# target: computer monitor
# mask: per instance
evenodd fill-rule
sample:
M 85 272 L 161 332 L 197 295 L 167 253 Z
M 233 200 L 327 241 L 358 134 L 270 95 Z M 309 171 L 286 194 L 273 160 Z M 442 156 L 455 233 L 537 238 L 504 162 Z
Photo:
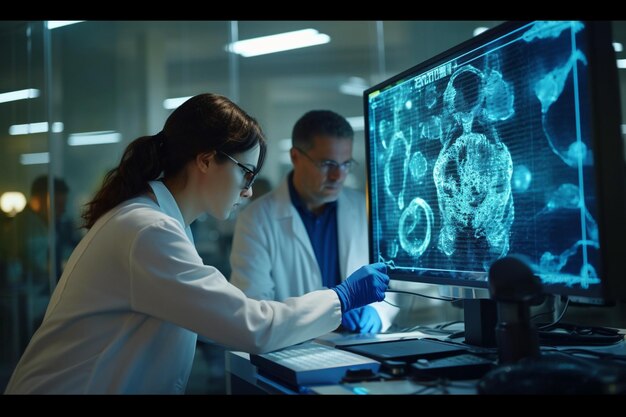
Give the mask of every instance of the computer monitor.
M 620 133 L 620 108 L 616 61 L 612 46 L 610 22 L 559 21 L 555 22 L 507 22 L 364 91 L 368 205 L 371 262 L 387 262 L 391 279 L 465 288 L 487 288 L 490 264 L 503 257 L 513 255 L 525 261 L 540 279 L 545 293 L 563 295 L 595 303 L 626 298 L 626 254 L 623 249 L 626 239 L 625 166 Z

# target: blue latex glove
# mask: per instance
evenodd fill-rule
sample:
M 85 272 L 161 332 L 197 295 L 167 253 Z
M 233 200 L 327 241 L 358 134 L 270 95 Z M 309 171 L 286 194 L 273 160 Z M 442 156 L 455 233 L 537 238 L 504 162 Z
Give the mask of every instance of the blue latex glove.
M 382 327 L 382 322 L 376 309 L 369 305 L 363 307 L 351 310 L 342 315 L 342 326 L 346 329 L 352 331 L 359 331 L 359 333 L 379 333 Z
M 385 297 L 385 292 L 389 283 L 389 278 L 386 273 L 386 265 L 383 263 L 375 263 L 361 267 L 340 284 L 332 288 L 337 294 L 341 302 L 342 313 L 345 313 L 355 308 L 361 307 L 374 302 L 382 301 Z

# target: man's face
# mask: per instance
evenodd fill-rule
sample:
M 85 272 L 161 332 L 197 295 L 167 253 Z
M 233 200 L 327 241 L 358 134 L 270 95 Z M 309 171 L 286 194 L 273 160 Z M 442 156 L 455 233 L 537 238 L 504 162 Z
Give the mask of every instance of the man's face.
M 328 136 L 316 136 L 313 140 L 313 145 L 311 149 L 291 149 L 291 157 L 294 168 L 294 182 L 299 193 L 309 208 L 314 208 L 337 199 L 348 173 L 345 168 L 352 160 L 353 139 Z M 336 162 L 334 165 L 328 161 Z

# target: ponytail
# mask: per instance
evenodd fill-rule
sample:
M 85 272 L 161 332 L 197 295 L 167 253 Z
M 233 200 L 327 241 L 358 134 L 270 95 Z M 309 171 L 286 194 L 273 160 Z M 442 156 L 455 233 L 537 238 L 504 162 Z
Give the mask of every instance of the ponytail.
M 158 178 L 163 170 L 161 156 L 164 145 L 165 135 L 161 132 L 156 135 L 140 137 L 129 144 L 124 152 L 119 165 L 109 171 L 106 175 L 102 186 L 93 199 L 88 203 L 82 217 L 84 221 L 83 227 L 89 230 L 102 215 L 122 202 L 148 190 L 148 181 Z

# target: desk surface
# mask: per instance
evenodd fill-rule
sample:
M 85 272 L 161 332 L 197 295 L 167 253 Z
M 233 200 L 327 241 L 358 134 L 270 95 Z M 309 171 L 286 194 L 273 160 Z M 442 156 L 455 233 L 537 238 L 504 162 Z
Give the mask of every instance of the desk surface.
M 423 394 L 433 395 L 442 394 L 472 395 L 477 393 L 477 380 L 458 380 L 427 382 L 416 382 L 409 378 L 380 381 L 363 382 L 332 385 L 321 385 L 309 387 L 301 387 L 297 390 L 258 373 L 256 367 L 250 363 L 250 355 L 242 352 L 227 351 L 225 355 L 227 387 L 227 394 L 331 394 L 352 395 L 375 394 L 396 394 L 400 395 Z M 616 355 L 626 355 L 626 341 L 617 344 L 605 346 L 583 346 L 579 347 L 565 346 L 558 348 L 542 347 L 542 351 L 555 350 L 582 349 Z M 331 334 L 323 337 L 316 341 L 328 344 L 330 340 L 339 340 L 337 334 Z M 407 334 L 398 334 L 396 339 L 407 338 Z M 394 340 L 393 336 L 387 335 L 386 340 Z
M 284 394 L 288 395 L 301 394 L 346 395 L 381 394 L 385 395 L 438 394 L 448 393 L 459 394 L 476 394 L 476 389 L 473 385 L 468 386 L 462 384 L 447 387 L 431 386 L 422 385 L 409 380 L 381 381 L 355 383 L 347 384 L 323 385 L 303 388 L 297 391 L 277 381 L 258 374 L 256 367 L 250 363 L 249 354 L 242 352 L 226 351 L 227 394 Z
M 296 390 L 274 379 L 259 374 L 256 367 L 250 363 L 250 354 L 242 352 L 228 351 L 225 353 L 227 394 L 285 394 L 289 395 L 298 394 L 345 395 L 379 395 L 446 394 L 477 394 L 475 382 L 459 381 L 451 381 L 445 384 L 421 384 L 408 379 L 403 379 L 384 381 L 377 381 L 305 387 Z

